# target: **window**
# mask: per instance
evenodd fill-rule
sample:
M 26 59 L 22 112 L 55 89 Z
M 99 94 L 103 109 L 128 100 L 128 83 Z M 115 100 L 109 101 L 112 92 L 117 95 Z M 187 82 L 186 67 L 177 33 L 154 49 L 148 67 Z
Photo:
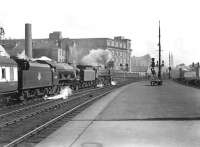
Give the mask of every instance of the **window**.
M 6 72 L 5 68 L 2 68 L 2 75 L 1 79 L 6 79 Z
M 114 47 L 114 42 L 113 40 L 111 46 Z
M 111 46 L 110 41 L 111 40 L 107 40 L 107 46 Z
M 122 48 L 122 43 L 120 41 L 120 48 Z
M 126 44 L 127 43 L 123 42 L 123 48 L 126 48 Z
M 10 69 L 10 80 L 13 81 L 14 81 L 14 68 L 12 66 Z
M 118 47 L 118 42 L 116 40 L 115 45 L 115 47 Z

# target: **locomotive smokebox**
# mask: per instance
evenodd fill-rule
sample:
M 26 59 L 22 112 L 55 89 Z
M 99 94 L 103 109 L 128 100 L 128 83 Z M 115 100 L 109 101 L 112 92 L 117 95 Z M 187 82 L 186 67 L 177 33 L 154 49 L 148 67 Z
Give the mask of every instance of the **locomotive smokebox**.
M 32 35 L 31 24 L 27 23 L 25 25 L 25 55 L 30 58 L 32 58 Z

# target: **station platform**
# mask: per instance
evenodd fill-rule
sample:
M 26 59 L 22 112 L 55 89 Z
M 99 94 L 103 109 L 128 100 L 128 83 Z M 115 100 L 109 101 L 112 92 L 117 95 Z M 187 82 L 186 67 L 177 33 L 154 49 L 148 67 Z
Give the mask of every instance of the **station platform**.
M 163 86 L 151 86 L 147 80 L 143 82 L 138 82 L 127 85 L 118 89 L 99 100 L 79 114 L 72 120 L 63 126 L 38 144 L 35 146 L 40 147 L 161 147 L 175 147 L 179 146 L 184 147 L 200 147 L 200 122 L 198 118 L 200 115 L 200 90 L 194 88 L 188 87 L 169 81 L 163 83 Z

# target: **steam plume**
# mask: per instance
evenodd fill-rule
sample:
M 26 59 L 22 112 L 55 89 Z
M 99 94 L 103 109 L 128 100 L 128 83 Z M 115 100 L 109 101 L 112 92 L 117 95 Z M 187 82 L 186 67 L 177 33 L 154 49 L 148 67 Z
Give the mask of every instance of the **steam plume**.
M 88 65 L 97 66 L 101 65 L 105 66 L 107 62 L 108 63 L 112 58 L 112 55 L 110 51 L 109 50 L 97 49 L 94 49 L 90 50 L 89 54 L 83 57 L 81 61 L 83 63 L 81 64 Z
M 22 52 L 17 54 L 17 57 L 20 59 L 25 59 L 34 61 L 37 60 L 42 60 L 51 61 L 53 60 L 45 56 L 41 56 L 40 58 L 30 58 L 26 56 L 25 51 L 24 49 Z
M 24 49 L 21 53 L 17 53 L 17 57 L 20 59 L 30 59 L 25 55 L 25 51 Z
M 41 60 L 48 61 L 52 61 L 52 59 L 45 56 L 43 56 L 39 58 L 33 58 L 33 60 Z
M 60 94 L 50 97 L 46 97 L 46 99 L 61 99 L 59 98 L 67 99 L 71 94 L 72 96 L 72 89 L 67 86 L 68 87 L 63 88 L 60 92 Z
M 115 81 L 111 81 L 111 85 L 113 85 L 113 86 L 117 84 L 117 82 Z

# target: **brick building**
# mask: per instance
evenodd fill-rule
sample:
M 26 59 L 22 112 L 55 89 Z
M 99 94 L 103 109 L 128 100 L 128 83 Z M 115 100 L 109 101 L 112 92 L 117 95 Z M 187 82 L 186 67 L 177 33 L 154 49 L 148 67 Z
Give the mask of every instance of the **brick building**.
M 45 39 L 33 39 L 32 42 L 33 54 L 33 58 L 38 58 L 42 56 L 46 56 L 58 62 L 67 62 L 67 53 L 68 47 L 69 45 L 65 43 L 67 41 L 63 41 L 62 35 L 61 32 L 52 32 L 54 33 L 50 33 L 49 38 Z M 23 39 L 12 39 L 8 40 L 4 40 L 4 47 L 8 53 L 12 56 L 16 56 L 23 53 L 25 49 L 25 40 Z
M 108 38 L 89 38 L 73 39 L 69 39 L 74 42 L 75 46 L 75 48 L 78 52 L 78 60 L 82 59 L 82 57 L 88 54 L 91 49 L 105 49 L 109 50 L 112 54 L 112 59 L 114 62 L 114 69 L 117 70 L 125 70 L 130 71 L 130 66 L 131 58 L 130 60 L 131 52 L 131 40 L 125 38 L 121 36 L 117 37 L 114 37 L 114 39 Z
M 117 70 L 123 70 L 130 71 L 131 63 L 130 65 L 131 59 L 130 60 L 131 52 L 131 40 L 125 38 L 120 36 L 118 37 L 114 37 L 114 39 L 106 38 L 87 38 L 75 39 L 63 38 L 61 32 L 54 32 L 49 34 L 49 38 L 45 39 L 33 39 L 32 42 L 33 54 L 33 58 L 38 58 L 42 56 L 46 56 L 58 62 L 79 63 L 80 63 L 80 61 L 85 55 L 89 54 L 89 51 L 93 49 L 105 49 L 109 50 L 112 54 L 112 59 L 114 62 L 114 69 Z M 4 46 L 6 50 L 10 55 L 14 55 L 15 56 L 18 54 L 22 53 L 25 47 L 24 43 L 24 39 L 16 39 L 12 40 L 4 40 Z

